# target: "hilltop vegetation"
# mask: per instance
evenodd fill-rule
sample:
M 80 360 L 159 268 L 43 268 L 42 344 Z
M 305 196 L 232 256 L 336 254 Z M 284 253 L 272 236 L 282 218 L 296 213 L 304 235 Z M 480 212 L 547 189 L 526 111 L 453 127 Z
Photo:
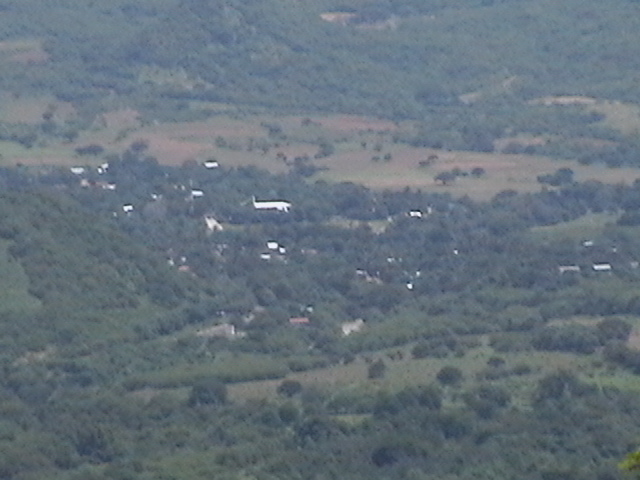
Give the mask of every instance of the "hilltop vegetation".
M 564 156 L 584 156 L 590 149 L 569 138 L 582 137 L 621 142 L 627 150 L 607 153 L 630 163 L 629 145 L 637 152 L 636 145 L 616 128 L 629 132 L 625 125 L 601 123 L 606 106 L 593 109 L 583 104 L 585 98 L 638 104 L 640 93 L 634 79 L 638 46 L 633 35 L 618 34 L 638 30 L 638 4 L 628 0 L 615 0 L 605 9 L 593 2 L 506 1 L 422 2 L 388 2 L 372 0 L 354 2 L 308 1 L 229 1 L 224 3 L 194 0 L 115 1 L 99 8 L 80 0 L 51 3 L 4 0 L 0 28 L 0 60 L 8 72 L 2 79 L 1 89 L 14 95 L 53 94 L 76 105 L 85 123 L 101 110 L 124 106 L 139 109 L 147 121 L 202 117 L 216 112 L 209 106 L 191 109 L 193 101 L 230 103 L 244 110 L 265 107 L 273 111 L 340 112 L 367 114 L 385 118 L 418 120 L 422 129 L 410 141 L 418 145 L 491 151 L 495 142 L 524 132 L 545 138 L 551 144 L 535 151 Z M 559 96 L 569 100 L 569 105 L 541 105 L 530 100 Z

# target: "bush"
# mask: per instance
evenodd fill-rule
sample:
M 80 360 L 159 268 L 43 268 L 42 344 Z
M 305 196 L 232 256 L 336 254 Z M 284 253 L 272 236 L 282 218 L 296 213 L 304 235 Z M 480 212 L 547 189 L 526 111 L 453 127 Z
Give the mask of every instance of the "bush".
M 368 369 L 368 379 L 376 379 L 383 378 L 386 370 L 386 365 L 382 359 L 378 359 L 378 360 L 371 364 Z
M 557 351 L 566 351 L 586 354 L 590 354 L 594 352 L 596 347 L 600 345 L 601 343 L 596 333 L 595 329 L 581 325 L 571 325 L 564 327 L 547 327 L 539 330 L 535 335 L 532 341 L 532 345 L 538 350 Z
M 463 374 L 458 368 L 451 366 L 444 366 L 437 374 L 437 378 L 440 383 L 444 385 L 455 385 L 461 382 L 463 378 Z
M 227 388 L 225 384 L 217 378 L 214 377 L 199 379 L 193 386 L 190 393 L 188 402 L 190 406 L 205 405 L 219 405 L 227 403 Z
M 77 155 L 94 155 L 94 156 L 102 154 L 105 150 L 104 147 L 98 144 L 92 144 L 84 146 L 79 146 L 74 150 Z
M 631 333 L 632 327 L 626 322 L 620 319 L 614 318 L 605 318 L 597 324 L 597 336 L 603 344 L 610 340 L 615 340 L 626 341 Z
M 281 382 L 277 389 L 278 394 L 288 397 L 291 397 L 301 392 L 302 390 L 302 386 L 300 382 L 293 380 L 286 379 Z

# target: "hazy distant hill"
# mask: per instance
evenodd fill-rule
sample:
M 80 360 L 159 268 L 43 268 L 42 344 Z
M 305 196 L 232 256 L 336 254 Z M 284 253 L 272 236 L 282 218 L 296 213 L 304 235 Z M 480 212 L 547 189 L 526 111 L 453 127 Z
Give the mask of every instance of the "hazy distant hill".
M 594 1 L 565 1 L 467 0 L 463 2 L 355 0 L 350 2 L 265 0 L 257 1 L 172 0 L 114 1 L 107 6 L 79 0 L 52 3 L 35 0 L 3 0 L 0 21 L 0 38 L 8 42 L 28 38 L 40 40 L 49 60 L 29 64 L 5 75 L 1 82 L 6 89 L 50 88 L 66 97 L 77 100 L 114 91 L 142 102 L 163 97 L 220 100 L 287 108 L 359 111 L 391 116 L 419 116 L 460 106 L 460 95 L 475 93 L 462 99 L 478 102 L 499 98 L 508 103 L 545 94 L 583 94 L 638 101 L 640 91 L 634 79 L 640 56 L 636 34 L 640 20 L 637 1 L 613 0 L 605 7 Z M 343 17 L 320 16 L 328 12 L 344 13 Z

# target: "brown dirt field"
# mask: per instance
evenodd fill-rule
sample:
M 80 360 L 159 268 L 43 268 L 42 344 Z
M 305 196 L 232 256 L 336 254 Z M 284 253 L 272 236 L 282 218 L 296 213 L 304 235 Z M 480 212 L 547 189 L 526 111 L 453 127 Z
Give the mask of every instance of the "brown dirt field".
M 123 109 L 109 112 L 102 114 L 102 119 L 107 129 L 108 128 L 116 128 L 120 129 L 127 128 L 135 128 L 140 126 L 140 114 L 137 110 L 131 109 Z
M 30 50 L 41 47 L 40 41 L 36 40 L 28 40 L 24 40 L 6 41 L 0 41 L 0 52 L 6 52 L 13 53 L 21 51 Z
M 38 49 L 34 49 L 34 50 L 17 53 L 10 56 L 9 59 L 10 61 L 19 63 L 28 64 L 42 63 L 46 63 L 50 58 L 48 54 L 42 50 Z
M 15 53 L 9 57 L 9 61 L 13 62 L 30 64 L 31 63 L 45 63 L 49 61 L 49 54 L 40 48 L 35 48 L 32 50 L 27 50 L 23 52 Z
M 41 98 L 23 97 L 25 98 L 7 99 L 3 99 L 4 103 L 1 110 L 2 118 L 9 122 L 16 123 L 36 124 L 42 122 L 42 116 L 49 106 L 58 103 L 50 98 Z
M 454 151 L 439 151 L 393 145 L 379 153 L 359 149 L 337 153 L 333 156 L 316 161 L 319 166 L 325 166 L 329 170 L 318 173 L 314 178 L 332 181 L 352 181 L 376 189 L 396 189 L 405 187 L 418 188 L 429 191 L 448 192 L 456 196 L 466 195 L 479 200 L 489 199 L 498 192 L 509 189 L 521 191 L 539 191 L 542 187 L 537 181 L 537 175 L 551 173 L 559 168 L 566 167 L 573 169 L 576 180 L 583 181 L 593 179 L 609 183 L 628 183 L 640 177 L 640 169 L 626 168 L 613 169 L 599 165 L 585 166 L 572 161 L 562 161 L 536 156 Z M 440 172 L 457 168 L 467 172 L 476 167 L 484 168 L 486 173 L 482 178 L 460 177 L 452 184 L 447 186 L 437 185 L 433 178 Z M 419 161 L 426 159 L 430 155 L 438 155 L 437 159 L 430 167 L 422 168 L 418 166 Z M 379 161 L 374 163 L 370 158 L 375 154 L 381 156 L 388 152 L 392 154 L 393 159 L 389 162 Z
M 21 156 L 12 158 L 13 165 L 20 164 L 33 166 L 38 165 L 52 165 L 71 166 L 76 165 L 80 162 L 71 155 L 66 156 L 62 155 L 52 156 L 49 155 L 45 156 Z M 87 163 L 83 161 L 79 163 Z
M 311 119 L 320 123 L 323 127 L 341 132 L 368 131 L 394 131 L 398 129 L 397 124 L 391 121 L 353 115 L 335 115 L 327 117 L 311 117 Z
M 638 328 L 634 328 L 628 339 L 627 344 L 628 347 L 635 350 L 640 350 L 640 331 Z
M 486 200 L 502 190 L 537 191 L 541 188 L 536 177 L 566 167 L 573 169 L 577 181 L 595 179 L 608 183 L 628 183 L 640 177 L 640 169 L 624 168 L 613 169 L 598 165 L 586 166 L 570 161 L 558 161 L 538 156 L 458 151 L 443 151 L 392 143 L 385 133 L 402 128 L 412 128 L 408 125 L 400 126 L 390 121 L 353 115 L 306 116 L 296 115 L 277 117 L 258 115 L 243 117 L 218 116 L 205 121 L 170 123 L 142 126 L 138 112 L 132 109 L 124 109 L 103 114 L 105 128 L 83 132 L 74 144 L 57 145 L 28 152 L 17 151 L 6 161 L 31 164 L 56 163 L 67 165 L 74 163 L 73 149 L 79 145 L 94 143 L 109 146 L 109 150 L 120 151 L 137 139 L 149 141 L 149 153 L 165 164 L 180 164 L 187 160 L 202 160 L 206 156 L 214 156 L 225 166 L 242 166 L 253 165 L 278 173 L 286 172 L 289 167 L 275 155 L 282 152 L 291 160 L 297 156 L 307 155 L 313 157 L 317 150 L 315 140 L 322 135 L 333 139 L 337 152 L 326 158 L 313 160 L 313 164 L 327 169 L 316 174 L 311 180 L 350 181 L 376 189 L 420 188 L 426 191 L 447 192 L 455 196 L 467 195 L 474 199 Z M 73 108 L 47 98 L 12 98 L 5 95 L 0 104 L 2 117 L 10 121 L 33 123 L 42 121 L 42 114 L 53 105 L 57 117 L 73 115 Z M 264 139 L 268 136 L 262 122 L 278 123 L 287 137 L 279 147 L 272 147 L 266 155 L 257 150 L 247 151 L 249 139 Z M 484 168 L 485 174 L 481 178 L 459 177 L 449 186 L 436 185 L 434 178 L 438 173 L 456 168 L 466 172 L 476 167 Z M 364 140 L 382 144 L 382 151 L 377 152 L 370 148 L 363 149 L 359 143 Z M 221 136 L 235 148 L 220 148 L 215 145 L 215 138 Z M 418 163 L 435 154 L 436 160 L 427 167 L 420 167 Z M 536 143 L 544 140 L 532 136 L 513 140 Z M 126 138 L 117 138 L 123 127 L 130 129 Z M 312 125 L 301 125 L 304 118 L 310 118 Z M 392 161 L 384 161 L 385 154 L 391 154 Z M 374 156 L 381 157 L 379 161 L 371 161 Z
M 152 133 L 159 133 L 168 134 L 175 138 L 187 138 L 192 139 L 203 138 L 211 142 L 218 136 L 245 139 L 254 136 L 264 136 L 266 131 L 258 124 L 254 124 L 249 121 L 245 121 L 225 118 L 223 119 L 213 119 L 208 121 L 175 123 L 167 123 L 145 129 Z
M 280 152 L 286 155 L 289 161 L 293 161 L 294 157 L 308 155 L 311 159 L 315 155 L 317 151 L 317 147 L 312 145 L 296 144 L 285 144 L 278 148 L 273 148 L 269 155 L 275 155 Z
M 28 64 L 29 63 L 42 63 L 49 60 L 49 56 L 43 49 L 40 40 L 19 40 L 17 41 L 6 41 L 0 42 L 0 53 L 6 54 L 9 61 Z

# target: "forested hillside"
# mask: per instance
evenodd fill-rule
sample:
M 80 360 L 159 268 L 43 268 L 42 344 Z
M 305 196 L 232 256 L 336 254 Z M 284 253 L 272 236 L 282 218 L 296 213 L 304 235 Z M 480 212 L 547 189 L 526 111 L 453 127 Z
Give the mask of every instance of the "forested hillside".
M 0 403 L 2 410 L 0 472 L 4 478 L 114 479 L 297 478 L 502 478 L 615 478 L 616 463 L 635 447 L 639 433 L 637 387 L 640 358 L 637 348 L 639 270 L 638 215 L 640 184 L 569 183 L 533 195 L 506 192 L 485 203 L 416 191 L 376 192 L 351 184 L 309 184 L 298 174 L 274 176 L 254 168 L 162 167 L 135 148 L 97 173 L 88 168 L 72 173 L 61 167 L 0 169 L 4 193 L 0 198 L 1 270 L 6 299 L 0 314 L 3 343 Z M 251 198 L 286 198 L 290 211 L 261 210 Z
M 640 235 L 639 125 L 640 4 L 636 1 L 522 0 L 0 0 L 0 478 L 11 480 L 330 480 L 398 479 L 403 480 L 615 480 L 619 462 L 638 447 L 640 436 Z
M 467 0 L 463 2 L 417 1 L 388 2 L 376 0 L 344 2 L 267 0 L 257 1 L 146 0 L 135 2 L 118 0 L 101 7 L 85 1 L 42 2 L 35 0 L 3 0 L 0 33 L 4 69 L 1 88 L 12 93 L 52 93 L 83 106 L 86 113 L 125 104 L 142 109 L 150 119 L 172 119 L 191 100 L 229 102 L 246 107 L 266 106 L 276 110 L 358 112 L 396 119 L 413 118 L 423 122 L 433 138 L 429 142 L 455 146 L 454 138 L 462 132 L 465 148 L 482 149 L 490 140 L 506 136 L 520 125 L 533 127 L 533 133 L 555 133 L 569 122 L 583 125 L 580 116 L 567 116 L 567 107 L 543 108 L 527 103 L 533 98 L 558 95 L 575 95 L 638 103 L 640 94 L 634 76 L 638 66 L 638 4 L 629 0 L 614 0 L 605 7 L 593 1 L 493 1 Z M 582 134 L 604 136 L 605 132 L 582 125 Z

